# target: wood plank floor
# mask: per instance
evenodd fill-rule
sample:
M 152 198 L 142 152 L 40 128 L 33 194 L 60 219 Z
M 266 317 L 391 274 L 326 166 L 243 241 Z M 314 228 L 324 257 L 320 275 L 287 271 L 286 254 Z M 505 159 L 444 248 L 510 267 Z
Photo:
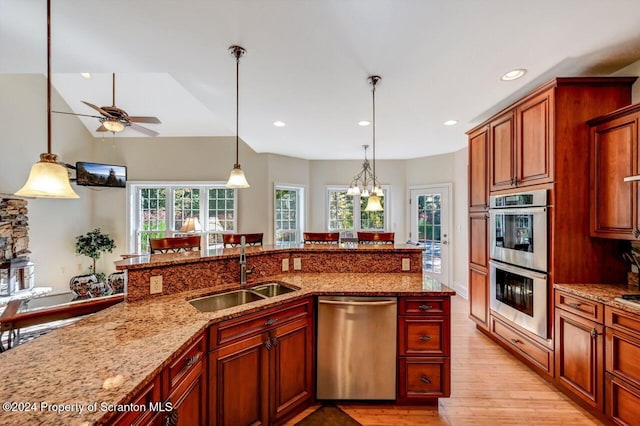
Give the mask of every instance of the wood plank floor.
M 381 405 L 370 405 L 358 403 L 339 404 L 340 408 L 364 426 L 457 425 L 599 425 L 603 424 L 569 399 L 547 382 L 476 329 L 474 323 L 468 319 L 468 301 L 456 295 L 452 300 L 452 387 L 451 398 L 441 398 L 437 407 Z M 287 423 L 291 426 L 314 411 L 317 405 L 308 409 Z

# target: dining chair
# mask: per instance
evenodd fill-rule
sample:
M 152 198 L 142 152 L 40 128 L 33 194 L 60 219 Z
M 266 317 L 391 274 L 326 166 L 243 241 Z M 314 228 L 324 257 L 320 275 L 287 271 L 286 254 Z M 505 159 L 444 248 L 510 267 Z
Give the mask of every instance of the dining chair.
M 357 232 L 358 239 L 358 243 L 365 244 L 394 244 L 394 240 L 395 234 L 394 232 Z
M 303 238 L 304 244 L 338 244 L 340 237 L 339 232 L 303 232 Z
M 201 235 L 193 235 L 195 236 L 158 238 L 153 238 L 149 239 L 151 254 L 166 253 L 196 250 L 200 250 L 201 246 Z
M 263 233 L 247 233 L 243 234 L 222 234 L 223 238 L 224 247 L 239 247 L 241 243 L 241 237 L 244 236 L 245 238 L 245 244 L 249 246 L 262 246 L 263 238 Z

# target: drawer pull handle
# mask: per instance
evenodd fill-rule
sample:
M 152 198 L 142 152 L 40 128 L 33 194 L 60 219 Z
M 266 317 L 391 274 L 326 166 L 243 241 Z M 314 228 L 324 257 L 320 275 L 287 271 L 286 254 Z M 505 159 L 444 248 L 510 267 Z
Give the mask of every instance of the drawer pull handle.
M 567 304 L 567 305 L 575 309 L 579 309 L 581 305 L 581 303 L 570 302 L 568 303 Z
M 423 341 L 427 341 L 431 340 L 431 337 L 427 335 L 423 335 L 419 337 L 419 340 Z
M 196 354 L 193 356 L 185 359 L 185 368 L 191 367 L 192 365 L 196 364 L 199 359 L 200 355 L 201 354 Z
M 633 233 L 634 237 L 637 238 L 640 236 L 640 230 L 638 228 L 634 228 Z
M 424 375 L 422 375 L 420 379 L 423 383 L 430 384 L 432 383 L 431 380 Z
M 434 308 L 432 307 L 434 306 L 430 305 L 423 304 L 419 306 L 419 309 L 423 311 L 430 310 Z
M 168 414 L 164 421 L 163 426 L 177 426 L 179 421 L 179 414 L 177 410 L 173 409 L 168 413 Z M 168 399 L 164 404 L 165 406 L 172 402 Z
M 521 340 L 516 338 L 512 338 L 511 340 L 514 344 L 518 344 L 523 342 Z
M 265 326 L 270 326 L 274 325 L 277 321 L 277 319 L 269 319 L 265 322 Z
M 272 338 L 272 342 L 273 346 L 277 346 L 277 345 L 279 342 L 276 336 L 275 336 Z
M 272 338 L 268 337 L 266 343 L 265 341 L 265 346 L 268 351 L 270 351 L 272 348 L 272 344 L 271 339 Z
M 598 336 L 602 334 L 603 333 L 598 333 L 598 331 L 594 328 L 591 329 L 590 334 L 592 339 L 597 339 Z

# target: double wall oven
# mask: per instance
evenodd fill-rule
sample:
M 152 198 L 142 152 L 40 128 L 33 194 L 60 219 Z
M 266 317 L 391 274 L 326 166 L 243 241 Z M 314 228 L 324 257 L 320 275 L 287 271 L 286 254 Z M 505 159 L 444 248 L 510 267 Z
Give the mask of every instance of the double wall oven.
M 547 190 L 538 190 L 490 197 L 490 305 L 492 310 L 522 327 L 544 339 L 548 338 L 547 266 L 548 238 Z

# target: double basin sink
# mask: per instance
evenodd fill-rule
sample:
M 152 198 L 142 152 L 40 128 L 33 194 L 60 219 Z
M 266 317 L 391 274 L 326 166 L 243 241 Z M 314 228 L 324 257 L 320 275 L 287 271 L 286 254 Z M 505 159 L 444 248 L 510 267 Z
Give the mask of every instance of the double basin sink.
M 298 290 L 278 282 L 269 282 L 246 289 L 235 290 L 190 300 L 189 303 L 202 312 L 212 312 L 241 305 L 252 302 L 262 300 L 280 295 L 289 293 Z

